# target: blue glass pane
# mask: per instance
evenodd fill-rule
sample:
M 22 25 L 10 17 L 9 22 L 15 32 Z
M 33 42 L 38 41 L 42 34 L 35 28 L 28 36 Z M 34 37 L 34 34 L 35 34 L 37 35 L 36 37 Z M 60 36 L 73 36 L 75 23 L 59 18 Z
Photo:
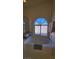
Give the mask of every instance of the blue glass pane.
M 48 22 L 44 19 L 46 18 L 37 18 L 35 22 L 35 25 L 48 25 Z

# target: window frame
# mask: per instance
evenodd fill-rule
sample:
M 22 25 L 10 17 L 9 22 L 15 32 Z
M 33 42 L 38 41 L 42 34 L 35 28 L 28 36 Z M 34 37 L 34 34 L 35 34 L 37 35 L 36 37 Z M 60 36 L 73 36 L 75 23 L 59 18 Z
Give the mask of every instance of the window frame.
M 48 21 L 44 18 L 37 18 L 34 23 L 34 35 L 41 36 L 47 36 L 48 34 Z M 47 31 L 46 35 L 42 35 L 42 34 L 41 31 L 42 33 L 41 29 L 42 31 L 41 26 L 47 26 Z M 40 34 L 36 34 L 35 31 L 35 26 L 40 26 Z M 42 19 L 44 22 L 44 19 L 46 23 L 47 21 L 47 24 L 37 22 L 39 24 L 35 24 L 36 22 L 38 19 Z
M 41 26 L 47 26 L 47 30 L 46 37 L 48 34 L 48 25 L 35 25 L 34 28 L 34 34 L 36 35 L 43 36 L 41 31 L 41 29 L 42 31 Z M 35 34 L 35 26 L 40 26 L 40 34 Z

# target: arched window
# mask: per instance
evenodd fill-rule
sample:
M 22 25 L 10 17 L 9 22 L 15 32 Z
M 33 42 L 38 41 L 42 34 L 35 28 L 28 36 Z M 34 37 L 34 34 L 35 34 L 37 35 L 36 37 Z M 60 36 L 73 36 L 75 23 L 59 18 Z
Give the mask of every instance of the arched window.
M 36 35 L 47 36 L 48 27 L 48 23 L 45 18 L 37 18 L 34 24 L 35 26 L 35 33 Z

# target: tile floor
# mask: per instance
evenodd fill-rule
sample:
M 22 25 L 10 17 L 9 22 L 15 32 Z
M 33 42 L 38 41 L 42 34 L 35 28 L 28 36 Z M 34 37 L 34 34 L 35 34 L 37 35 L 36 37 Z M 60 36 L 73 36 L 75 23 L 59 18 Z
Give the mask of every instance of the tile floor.
M 43 46 L 42 50 L 38 50 L 33 48 L 33 43 L 30 42 L 32 42 L 32 38 L 30 37 L 26 40 L 24 40 L 23 55 L 24 58 L 22 59 L 55 59 L 55 47 L 54 49 L 51 43 L 53 42 L 49 41 L 49 44 L 47 44 L 43 45 Z

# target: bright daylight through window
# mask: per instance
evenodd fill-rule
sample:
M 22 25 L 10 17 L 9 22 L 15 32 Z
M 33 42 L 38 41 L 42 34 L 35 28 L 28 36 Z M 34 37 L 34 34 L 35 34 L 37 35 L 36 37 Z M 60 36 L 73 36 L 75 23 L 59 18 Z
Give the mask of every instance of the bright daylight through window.
M 38 35 L 47 36 L 48 23 L 44 18 L 37 18 L 34 24 L 35 26 L 35 34 Z

